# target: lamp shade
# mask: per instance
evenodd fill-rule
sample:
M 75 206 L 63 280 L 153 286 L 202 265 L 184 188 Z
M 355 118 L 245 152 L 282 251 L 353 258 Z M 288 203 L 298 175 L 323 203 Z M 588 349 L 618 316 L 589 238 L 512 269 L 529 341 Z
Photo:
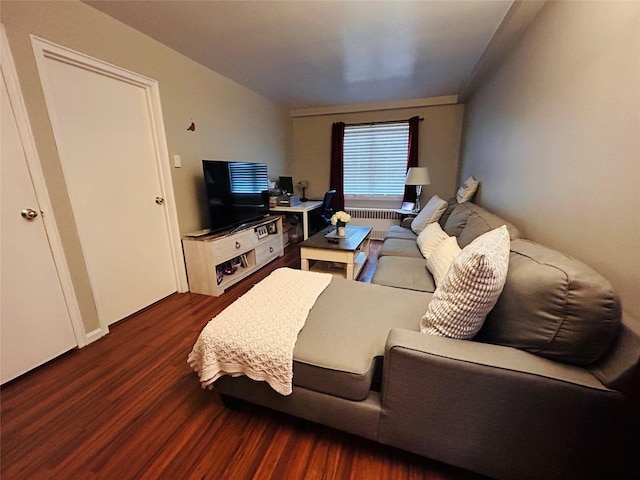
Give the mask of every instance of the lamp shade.
M 426 185 L 430 184 L 430 179 L 427 167 L 411 167 L 408 171 L 405 181 L 405 185 Z

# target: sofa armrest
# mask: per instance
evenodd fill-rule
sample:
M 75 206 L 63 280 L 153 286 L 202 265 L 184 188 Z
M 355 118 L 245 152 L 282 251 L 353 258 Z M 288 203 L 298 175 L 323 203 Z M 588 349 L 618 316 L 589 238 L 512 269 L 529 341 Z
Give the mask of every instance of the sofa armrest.
M 508 347 L 444 338 L 407 330 L 393 329 L 388 336 L 384 360 L 380 441 L 394 445 L 446 463 L 450 463 L 497 478 L 559 478 L 570 473 L 583 478 L 591 478 L 611 463 L 615 450 L 613 446 L 624 396 L 620 392 L 605 388 L 588 370 L 559 363 Z

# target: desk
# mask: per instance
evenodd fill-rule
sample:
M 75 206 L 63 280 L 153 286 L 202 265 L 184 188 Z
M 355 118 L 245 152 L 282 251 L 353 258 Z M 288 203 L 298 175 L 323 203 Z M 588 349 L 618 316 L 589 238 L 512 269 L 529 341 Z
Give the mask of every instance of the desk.
M 329 240 L 326 235 L 333 227 L 326 228 L 300 244 L 301 270 L 308 270 L 338 275 L 350 280 L 356 280 L 367 259 L 369 252 L 369 235 L 372 231 L 372 227 L 354 226 L 346 226 L 346 236 L 342 238 Z M 310 260 L 315 262 L 311 265 Z
M 319 200 L 312 200 L 300 203 L 299 205 L 293 206 L 277 206 L 269 209 L 271 213 L 287 213 L 302 214 L 303 238 L 305 240 L 309 238 L 309 212 L 322 207 L 323 202 Z
M 396 209 L 395 212 L 396 213 L 401 216 L 400 217 L 400 223 L 402 224 L 405 219 L 409 217 L 413 217 L 417 216 L 417 212 L 413 211 L 415 210 Z
M 396 209 L 395 212 L 396 213 L 402 216 L 415 216 L 420 212 L 413 211 L 415 210 Z

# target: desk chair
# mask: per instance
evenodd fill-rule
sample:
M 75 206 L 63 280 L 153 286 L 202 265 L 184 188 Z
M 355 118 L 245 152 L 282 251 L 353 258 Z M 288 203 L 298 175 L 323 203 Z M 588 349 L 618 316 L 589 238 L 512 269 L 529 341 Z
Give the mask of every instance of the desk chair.
M 313 211 L 310 216 L 310 226 L 313 232 L 316 232 L 330 225 L 331 223 L 331 218 L 334 212 L 332 206 L 333 197 L 336 193 L 336 189 L 325 192 L 323 203 L 321 208 Z

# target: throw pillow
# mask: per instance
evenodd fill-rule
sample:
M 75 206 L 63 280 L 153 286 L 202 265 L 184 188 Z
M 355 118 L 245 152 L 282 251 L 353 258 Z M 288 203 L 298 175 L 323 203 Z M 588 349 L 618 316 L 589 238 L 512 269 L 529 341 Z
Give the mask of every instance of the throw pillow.
M 416 242 L 423 256 L 428 259 L 435 247 L 445 240 L 450 237 L 442 229 L 442 228 L 437 221 L 426 226 L 418 236 Z
M 463 183 L 460 187 L 457 192 L 456 197 L 458 203 L 463 203 L 471 200 L 477 190 L 479 183 L 473 176 L 469 176 Z
M 413 220 L 411 224 L 411 228 L 417 235 L 429 224 L 437 221 L 447 208 L 447 202 L 441 199 L 438 195 L 434 195 L 427 203 Z
M 505 225 L 480 236 L 467 246 L 453 262 L 446 276 L 438 286 L 421 321 L 421 332 L 442 336 L 461 339 L 472 339 L 482 326 L 486 316 L 495 305 L 504 287 L 508 268 L 510 249 L 510 238 Z
M 436 286 L 437 286 L 441 283 L 448 271 L 454 260 L 461 252 L 455 237 L 449 237 L 442 241 L 434 248 L 426 262 L 426 266 L 433 275 Z

